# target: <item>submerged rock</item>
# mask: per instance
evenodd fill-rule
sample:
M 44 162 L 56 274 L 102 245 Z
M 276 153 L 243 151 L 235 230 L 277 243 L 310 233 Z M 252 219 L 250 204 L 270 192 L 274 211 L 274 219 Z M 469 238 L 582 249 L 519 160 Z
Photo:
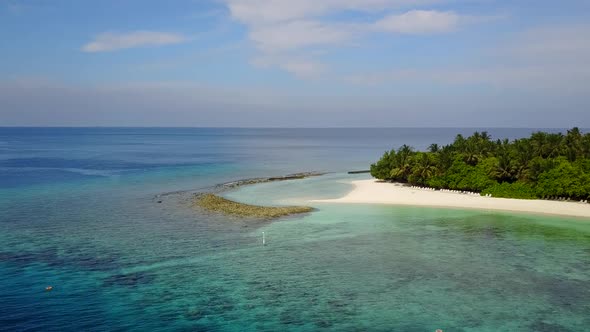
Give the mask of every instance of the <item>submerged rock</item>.
M 217 185 L 218 188 L 225 189 L 234 188 L 243 186 L 248 185 L 264 183 L 281 181 L 302 179 L 319 176 L 326 174 L 321 172 L 301 172 L 303 173 L 288 174 L 290 175 L 271 177 L 255 178 L 245 179 L 239 180 Z
M 141 284 L 148 284 L 152 282 L 156 278 L 152 275 L 144 272 L 135 272 L 137 273 L 123 274 L 118 274 L 110 276 L 104 279 L 103 284 L 106 286 L 112 286 L 116 285 L 121 286 L 127 286 L 134 287 Z
M 209 211 L 219 213 L 244 217 L 271 219 L 295 214 L 308 213 L 314 211 L 312 207 L 300 206 L 272 207 L 258 206 L 240 203 L 226 199 L 217 195 L 208 193 L 209 194 L 200 194 L 195 196 L 194 205 Z

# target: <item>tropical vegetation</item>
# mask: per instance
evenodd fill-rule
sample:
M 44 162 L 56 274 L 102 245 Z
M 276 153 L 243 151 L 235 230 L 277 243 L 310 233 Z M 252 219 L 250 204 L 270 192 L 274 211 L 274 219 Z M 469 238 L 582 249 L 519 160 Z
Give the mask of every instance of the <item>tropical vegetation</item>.
M 573 128 L 565 134 L 561 133 L 534 132 L 530 137 L 513 140 L 502 139 L 493 140 L 487 132 L 475 132 L 470 138 L 458 134 L 451 144 L 440 146 L 434 143 L 425 151 L 417 151 L 407 145 L 403 145 L 398 149 L 385 152 L 381 159 L 372 165 L 370 169 L 372 176 L 378 179 L 434 188 L 478 192 L 498 197 L 533 199 L 537 198 L 548 199 L 572 199 L 581 200 L 590 199 L 590 133 L 582 134 L 578 128 Z

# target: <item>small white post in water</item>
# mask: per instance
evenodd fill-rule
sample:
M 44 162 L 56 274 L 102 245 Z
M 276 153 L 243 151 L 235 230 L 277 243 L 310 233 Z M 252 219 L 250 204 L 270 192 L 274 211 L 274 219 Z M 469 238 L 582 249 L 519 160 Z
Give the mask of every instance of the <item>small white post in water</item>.
M 266 242 L 265 239 L 265 232 L 262 232 L 262 243 L 264 247 Z

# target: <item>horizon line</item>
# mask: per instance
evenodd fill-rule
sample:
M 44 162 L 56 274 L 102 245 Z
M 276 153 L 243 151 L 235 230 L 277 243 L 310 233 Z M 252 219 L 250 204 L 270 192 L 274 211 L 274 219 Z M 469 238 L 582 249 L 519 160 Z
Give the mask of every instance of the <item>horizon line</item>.
M 486 127 L 484 126 L 390 126 L 358 126 L 360 127 L 348 126 L 320 127 L 310 127 L 298 126 L 294 127 L 278 126 L 260 126 L 262 127 L 246 126 L 243 127 L 239 126 L 63 126 L 59 125 L 53 126 L 23 126 L 19 125 L 11 126 L 0 125 L 0 128 L 33 128 L 76 129 L 96 129 L 100 128 L 141 129 L 569 129 L 573 128 L 586 129 L 590 129 L 590 127 L 573 126 L 563 127 L 523 127 L 517 126 L 513 127 L 493 126 Z

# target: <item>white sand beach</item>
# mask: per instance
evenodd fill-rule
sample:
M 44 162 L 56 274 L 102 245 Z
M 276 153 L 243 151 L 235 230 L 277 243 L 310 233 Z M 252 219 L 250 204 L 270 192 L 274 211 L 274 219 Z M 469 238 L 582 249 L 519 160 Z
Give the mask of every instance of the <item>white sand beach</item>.
M 485 197 L 475 195 L 408 187 L 400 184 L 381 182 L 374 180 L 351 181 L 355 188 L 345 196 L 337 199 L 317 200 L 313 202 L 334 203 L 352 203 L 375 204 L 406 205 L 419 206 L 442 207 L 509 211 L 536 213 L 590 218 L 590 204 L 571 201 L 526 200 Z

